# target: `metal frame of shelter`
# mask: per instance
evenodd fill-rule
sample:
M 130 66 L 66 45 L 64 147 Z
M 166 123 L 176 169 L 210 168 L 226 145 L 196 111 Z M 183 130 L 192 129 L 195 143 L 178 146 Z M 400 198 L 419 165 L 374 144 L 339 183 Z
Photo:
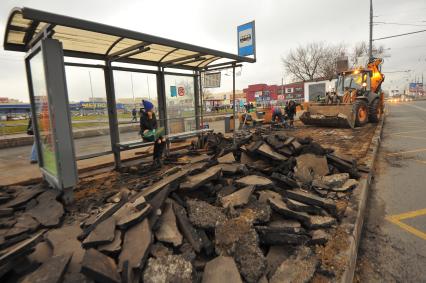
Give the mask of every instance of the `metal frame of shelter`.
M 101 154 L 113 154 L 116 167 L 120 166 L 121 161 L 119 143 L 119 133 L 114 82 L 114 70 L 155 74 L 157 79 L 157 91 L 159 118 L 160 122 L 168 133 L 168 123 L 166 101 L 165 75 L 189 76 L 194 78 L 194 100 L 196 128 L 199 129 L 202 122 L 202 84 L 201 77 L 204 72 L 215 71 L 229 68 L 233 68 L 233 108 L 235 117 L 235 69 L 245 62 L 250 63 L 256 62 L 256 58 L 245 57 L 142 33 L 70 17 L 24 7 L 25 8 L 14 8 L 10 13 L 6 28 L 4 40 L 4 50 L 30 53 L 37 43 L 48 38 L 61 42 L 64 57 L 70 57 L 103 61 L 100 64 L 65 62 L 63 67 L 68 66 L 95 68 L 103 68 L 104 74 L 111 143 L 112 150 Z M 158 70 L 125 67 L 116 65 L 116 63 L 126 63 L 157 67 Z M 97 154 L 88 157 L 101 155 Z

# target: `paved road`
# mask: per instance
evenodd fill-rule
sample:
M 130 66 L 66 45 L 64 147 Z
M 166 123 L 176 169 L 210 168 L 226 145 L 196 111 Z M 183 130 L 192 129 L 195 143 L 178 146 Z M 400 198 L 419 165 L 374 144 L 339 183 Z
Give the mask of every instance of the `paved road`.
M 356 276 L 357 282 L 426 282 L 426 125 L 426 101 L 417 101 L 417 102 L 394 104 L 389 104 L 389 114 L 386 119 L 383 140 L 379 155 L 375 177 L 367 206 L 367 216 L 361 243 Z

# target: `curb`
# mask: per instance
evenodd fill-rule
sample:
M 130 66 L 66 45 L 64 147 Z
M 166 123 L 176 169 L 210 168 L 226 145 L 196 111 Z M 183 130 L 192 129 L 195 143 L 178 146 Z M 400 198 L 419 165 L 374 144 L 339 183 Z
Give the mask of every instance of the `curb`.
M 356 217 L 353 228 L 352 234 L 350 236 L 350 241 L 347 256 L 349 259 L 348 265 L 338 282 L 347 283 L 352 283 L 355 274 L 357 257 L 365 215 L 367 201 L 372 180 L 374 173 L 374 166 L 377 158 L 378 152 L 381 142 L 382 133 L 386 115 L 384 115 L 379 125 L 376 129 L 368 150 L 372 157 L 366 162 L 367 167 L 370 168 L 368 175 L 361 178 L 358 190 L 355 190 L 359 193 L 353 195 L 357 198 L 354 203 L 357 208 Z

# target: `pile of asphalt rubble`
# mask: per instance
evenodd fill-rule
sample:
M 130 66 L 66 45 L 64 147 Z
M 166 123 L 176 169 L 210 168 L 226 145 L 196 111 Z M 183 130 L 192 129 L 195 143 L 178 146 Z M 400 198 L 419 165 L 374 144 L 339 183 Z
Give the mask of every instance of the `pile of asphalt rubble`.
M 148 176 L 136 187 L 121 191 L 109 199 L 104 207 L 77 225 L 63 223 L 64 209 L 58 193 L 38 185 L 23 190 L 18 187 L 4 187 L 0 194 L 0 280 L 27 282 L 248 282 L 308 282 L 318 273 L 331 279 L 337 275 L 324 267 L 314 249 L 326 245 L 344 216 L 352 192 L 358 185 L 359 171 L 355 162 L 338 157 L 309 138 L 302 139 L 291 137 L 288 133 L 259 131 L 254 133 L 244 132 L 237 136 L 236 144 L 219 134 L 208 135 L 203 139 L 204 147 L 200 150 L 182 150 L 170 153 L 164 164 L 174 164 L 158 178 Z

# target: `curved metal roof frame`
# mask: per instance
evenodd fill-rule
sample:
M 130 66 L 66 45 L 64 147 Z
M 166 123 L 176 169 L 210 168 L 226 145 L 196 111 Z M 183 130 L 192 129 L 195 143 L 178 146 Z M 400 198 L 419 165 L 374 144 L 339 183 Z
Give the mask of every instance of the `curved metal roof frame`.
M 215 61 L 223 59 L 228 61 L 217 65 L 230 65 L 245 62 L 252 63 L 256 61 L 254 58 L 246 57 L 194 45 L 112 26 L 42 11 L 24 7 L 12 9 L 9 16 L 4 37 L 4 50 L 27 52 L 36 41 L 46 34 L 62 42 L 65 56 L 101 60 L 186 69 L 195 70 L 200 70 L 216 66 L 210 64 Z

